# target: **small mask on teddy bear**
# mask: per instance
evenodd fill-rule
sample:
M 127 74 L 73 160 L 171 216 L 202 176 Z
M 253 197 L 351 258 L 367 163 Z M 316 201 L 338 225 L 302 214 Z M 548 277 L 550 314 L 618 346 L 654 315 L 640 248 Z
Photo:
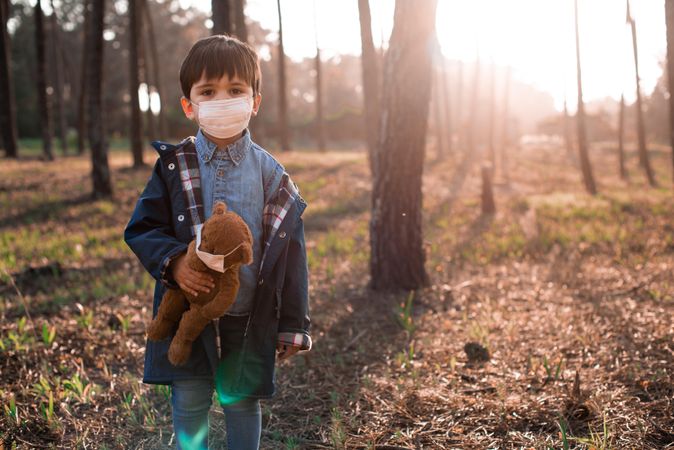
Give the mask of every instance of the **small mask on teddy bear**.
M 178 324 L 177 330 L 171 342 L 168 354 L 169 361 L 174 365 L 183 365 L 189 358 L 193 342 L 211 320 L 221 317 L 233 304 L 239 288 L 239 266 L 250 264 L 253 259 L 253 240 L 251 232 L 243 219 L 235 213 L 227 210 L 225 202 L 216 202 L 211 217 L 198 229 L 196 238 L 191 241 L 187 249 L 186 260 L 189 267 L 196 271 L 207 273 L 213 278 L 216 287 L 207 292 L 199 292 L 196 296 L 178 289 L 168 289 L 162 298 L 157 315 L 148 327 L 148 338 L 155 341 L 167 338 Z M 185 310 L 185 299 L 189 304 L 189 309 Z

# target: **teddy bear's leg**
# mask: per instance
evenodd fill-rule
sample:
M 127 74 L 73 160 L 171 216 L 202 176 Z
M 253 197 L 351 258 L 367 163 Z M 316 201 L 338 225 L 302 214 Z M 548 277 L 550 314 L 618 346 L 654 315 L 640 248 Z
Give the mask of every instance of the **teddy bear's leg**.
M 238 278 L 239 264 L 229 269 L 224 275 L 220 277 L 217 287 L 217 292 L 212 300 L 202 307 L 201 314 L 208 319 L 215 319 L 221 317 L 229 308 L 234 303 L 239 287 L 240 283 Z
M 158 312 L 156 317 L 150 324 L 147 331 L 150 340 L 161 340 L 168 337 L 175 324 L 179 322 L 182 315 L 185 309 L 185 297 L 182 291 L 177 289 L 168 289 L 165 293 L 160 304 Z
M 180 322 L 179 327 L 171 343 L 168 354 L 169 360 L 173 365 L 182 365 L 187 361 L 190 355 L 192 344 L 211 320 L 203 316 L 198 306 L 192 305 L 191 309 L 184 313 Z

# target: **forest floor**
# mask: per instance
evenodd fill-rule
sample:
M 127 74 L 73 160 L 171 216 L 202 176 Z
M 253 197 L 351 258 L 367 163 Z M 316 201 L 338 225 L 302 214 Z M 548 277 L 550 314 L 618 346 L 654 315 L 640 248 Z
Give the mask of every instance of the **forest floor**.
M 647 188 L 633 152 L 629 157 L 630 182 L 620 181 L 611 148 L 596 147 L 592 156 L 601 194 L 593 197 L 584 194 L 579 173 L 559 148 L 524 148 L 510 153 L 508 183 L 500 170 L 496 174 L 496 215 L 480 215 L 478 159 L 451 155 L 439 162 L 427 157 L 424 179 L 424 235 L 430 286 L 413 292 L 377 293 L 368 290 L 370 176 L 363 152 L 292 152 L 278 155 L 309 204 L 304 216 L 309 260 L 313 351 L 277 364 L 277 396 L 263 403 L 263 448 L 370 448 L 374 449 L 517 448 L 617 448 L 652 449 L 674 448 L 674 207 L 669 154 L 662 149 L 652 152 L 661 188 Z M 129 154 L 116 151 L 110 155 L 116 198 L 91 202 L 88 157 L 61 157 L 49 164 L 37 160 L 3 161 L 0 175 L 0 448 L 85 448 L 160 449 L 173 445 L 168 388 L 141 384 L 145 327 L 150 318 L 153 282 L 123 241 L 122 233 L 151 168 L 131 171 Z M 225 448 L 222 411 L 212 408 L 211 449 Z

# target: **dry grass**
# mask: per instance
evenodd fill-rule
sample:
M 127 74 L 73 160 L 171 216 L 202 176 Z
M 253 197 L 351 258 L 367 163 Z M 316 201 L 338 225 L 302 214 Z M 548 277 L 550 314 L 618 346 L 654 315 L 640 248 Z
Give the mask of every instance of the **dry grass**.
M 427 164 L 424 186 L 424 210 L 427 265 L 433 285 L 412 293 L 373 293 L 367 289 L 368 255 L 369 176 L 364 155 L 358 152 L 292 153 L 279 155 L 310 204 L 305 214 L 315 350 L 278 365 L 278 396 L 263 403 L 263 448 L 565 448 L 674 448 L 674 226 L 674 208 L 665 152 L 655 154 L 663 189 L 646 189 L 632 157 L 632 183 L 626 184 L 609 174 L 615 158 L 603 151 L 594 155 L 602 194 L 594 199 L 584 195 L 578 173 L 556 150 L 525 149 L 513 153 L 509 184 L 497 173 L 497 215 L 485 218 L 479 215 L 478 167 L 474 160 L 454 158 Z M 2 274 L 0 314 L 0 441 L 8 448 L 165 448 L 172 442 L 168 390 L 140 385 L 145 324 L 148 320 L 153 282 L 125 246 L 120 235 L 150 170 L 128 171 L 129 155 L 112 153 L 116 199 L 91 203 L 86 196 L 90 186 L 87 158 L 64 158 L 50 164 L 33 161 L 5 162 L 0 169 L 0 264 L 12 277 L 28 303 L 34 324 L 24 319 L 25 311 L 7 275 Z M 222 413 L 213 409 L 211 448 L 225 448 Z M 491 355 L 487 363 L 470 362 L 463 348 L 467 342 L 480 343 Z

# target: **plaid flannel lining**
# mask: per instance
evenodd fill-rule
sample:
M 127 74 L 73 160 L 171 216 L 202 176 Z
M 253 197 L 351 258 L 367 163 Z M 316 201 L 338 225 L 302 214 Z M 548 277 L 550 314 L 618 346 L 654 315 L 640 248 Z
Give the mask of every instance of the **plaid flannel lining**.
M 191 231 L 193 237 L 197 235 L 197 230 L 203 221 L 204 211 L 202 200 L 201 181 L 198 163 L 198 157 L 195 144 L 193 139 L 188 138 L 183 145 L 180 146 L 175 153 L 178 164 L 183 191 L 186 197 L 187 208 L 192 222 Z
M 263 234 L 265 237 L 265 245 L 261 262 L 259 267 L 260 273 L 264 263 L 265 257 L 273 239 L 287 213 L 299 194 L 296 186 L 288 174 L 284 171 L 281 181 L 278 193 L 274 200 L 265 206 L 263 212 Z
M 295 347 L 299 347 L 299 350 L 310 350 L 312 346 L 312 341 L 310 336 L 306 334 L 302 333 L 284 332 L 280 332 L 278 335 L 278 342 L 282 344 L 289 345 Z

